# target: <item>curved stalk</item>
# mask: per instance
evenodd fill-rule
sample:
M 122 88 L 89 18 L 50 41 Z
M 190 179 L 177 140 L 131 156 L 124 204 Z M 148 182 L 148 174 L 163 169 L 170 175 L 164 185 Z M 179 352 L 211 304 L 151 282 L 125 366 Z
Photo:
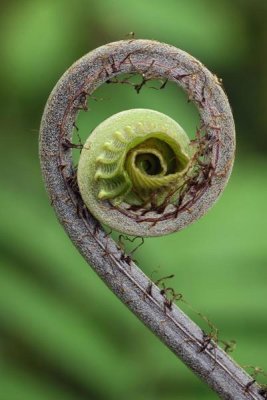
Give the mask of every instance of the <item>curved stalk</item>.
M 209 138 L 205 148 L 212 146 L 212 168 L 208 173 L 207 179 L 211 182 L 190 201 L 190 213 L 184 208 L 167 220 L 159 220 L 152 228 L 157 234 L 166 232 L 166 224 L 171 226 L 171 231 L 181 229 L 205 213 L 218 196 L 226 184 L 232 167 L 234 147 L 234 130 L 231 111 L 224 93 L 215 77 L 191 56 L 173 47 L 152 41 L 140 40 L 130 40 L 108 44 L 88 54 L 71 67 L 61 79 L 51 94 L 46 106 L 41 126 L 40 153 L 43 174 L 48 192 L 59 219 L 73 242 L 87 261 L 108 286 L 135 315 L 170 348 L 173 352 L 223 399 L 242 400 L 261 400 L 260 388 L 246 372 L 239 366 L 211 339 L 207 344 L 204 332 L 176 306 L 166 307 L 166 300 L 158 288 L 117 245 L 106 233 L 98 222 L 85 207 L 77 188 L 71 156 L 71 146 L 68 146 L 77 114 L 80 109 L 86 109 L 86 98 L 102 83 L 120 73 L 133 72 L 163 77 L 175 81 L 183 87 L 198 107 Z M 144 221 L 150 226 L 154 221 Z M 218 129 L 221 134 L 216 140 Z M 129 223 L 125 215 L 124 223 Z

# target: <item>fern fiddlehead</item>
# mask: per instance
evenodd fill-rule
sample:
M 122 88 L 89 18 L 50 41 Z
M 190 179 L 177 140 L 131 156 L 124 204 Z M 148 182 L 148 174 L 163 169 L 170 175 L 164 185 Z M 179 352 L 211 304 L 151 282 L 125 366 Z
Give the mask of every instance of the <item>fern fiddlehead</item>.
M 163 114 L 152 110 L 142 109 L 134 109 L 115 114 L 99 125 L 89 137 L 84 145 L 81 155 L 78 168 L 78 183 L 83 200 L 91 212 L 100 221 L 107 224 L 111 227 L 128 234 L 145 236 L 149 235 L 149 231 L 133 228 L 125 229 L 118 223 L 118 219 L 110 217 L 110 205 L 114 211 L 122 202 L 128 207 L 135 206 L 148 212 L 153 208 L 160 208 L 169 196 L 169 203 L 177 201 L 179 189 L 183 186 L 188 178 L 189 170 L 193 168 L 190 164 L 193 153 L 188 137 L 180 126 L 170 118 Z
M 94 215 L 107 224 L 119 226 L 120 231 L 141 236 L 161 235 L 179 230 L 196 220 L 206 212 L 217 199 L 227 183 L 233 164 L 235 146 L 233 118 L 229 104 L 218 80 L 200 62 L 181 50 L 155 41 L 141 40 L 128 40 L 109 44 L 96 49 L 76 62 L 62 77 L 49 97 L 42 120 L 40 142 L 40 154 L 43 173 L 48 192 L 59 219 L 72 240 L 86 260 L 113 291 L 167 346 L 224 399 L 261 399 L 258 386 L 233 360 L 211 341 L 203 346 L 203 332 L 173 304 L 167 310 L 164 299 L 157 286 L 152 283 L 104 231 Z M 90 152 L 91 146 L 98 146 L 97 142 L 92 144 L 89 138 L 83 150 L 78 171 L 78 188 L 69 145 L 78 111 L 86 108 L 87 98 L 103 83 L 122 73 L 141 73 L 146 76 L 171 80 L 183 88 L 192 102 L 197 106 L 201 121 L 201 128 L 195 140 L 189 142 L 184 133 L 174 145 L 165 128 L 150 126 L 144 129 L 146 137 L 139 141 L 145 120 L 138 124 L 129 116 L 142 111 L 125 112 L 129 119 L 125 125 L 110 130 L 110 137 L 101 141 L 97 152 Z M 116 160 L 117 140 L 123 158 L 111 168 L 106 167 L 105 159 Z M 113 172 L 120 184 L 108 182 Z M 96 128 L 95 136 L 100 137 L 103 126 Z M 86 152 L 94 165 L 88 168 Z M 128 140 L 134 131 L 133 144 L 129 145 Z M 104 128 L 111 121 L 105 121 Z

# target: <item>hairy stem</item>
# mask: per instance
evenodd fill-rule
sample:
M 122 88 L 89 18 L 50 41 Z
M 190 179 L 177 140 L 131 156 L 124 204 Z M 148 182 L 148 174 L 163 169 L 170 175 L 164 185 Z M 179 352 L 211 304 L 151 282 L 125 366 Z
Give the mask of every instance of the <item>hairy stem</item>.
M 188 81 L 188 76 L 193 74 L 192 69 L 199 69 L 203 72 L 203 67 L 188 55 L 170 46 L 151 41 L 139 40 L 129 40 L 106 45 L 85 57 L 71 67 L 59 82 L 50 96 L 42 119 L 40 142 L 40 155 L 43 173 L 47 188 L 58 217 L 68 234 L 83 256 L 108 286 L 137 317 L 152 331 L 190 368 L 224 399 L 242 400 L 263 399 L 259 392 L 260 388 L 256 383 L 252 383 L 253 379 L 210 339 L 207 343 L 204 332 L 175 305 L 166 306 L 166 299 L 152 282 L 106 233 L 85 207 L 78 191 L 71 156 L 71 148 L 65 145 L 71 136 L 77 114 L 80 109 L 86 109 L 86 100 L 96 87 L 121 72 L 146 72 L 150 64 L 158 70 L 158 74 L 169 79 L 181 81 L 183 76 L 192 93 L 192 100 L 196 103 L 210 104 L 209 110 L 203 108 L 201 116 L 210 131 L 214 133 L 223 128 L 226 134 L 215 141 L 215 148 L 213 154 L 213 168 L 216 172 L 215 183 L 205 187 L 205 191 L 189 206 L 199 208 L 199 202 L 203 202 L 204 206 L 199 213 L 184 211 L 179 223 L 181 228 L 204 213 L 204 208 L 208 208 L 221 191 L 228 178 L 229 171 L 224 169 L 228 162 L 231 170 L 231 157 L 234 147 L 233 138 L 229 137 L 233 124 L 229 108 L 225 101 L 220 86 L 216 87 L 216 110 L 208 100 L 209 94 L 213 89 L 210 73 L 199 74 L 199 81 Z M 210 113 L 217 114 L 219 110 L 223 115 L 220 126 L 218 122 L 210 126 Z M 184 72 L 177 77 L 178 71 L 181 67 Z M 164 220 L 160 229 L 164 231 Z M 218 99 L 223 96 L 222 104 Z M 189 70 L 185 65 L 189 62 Z M 207 87 L 207 78 L 210 83 Z

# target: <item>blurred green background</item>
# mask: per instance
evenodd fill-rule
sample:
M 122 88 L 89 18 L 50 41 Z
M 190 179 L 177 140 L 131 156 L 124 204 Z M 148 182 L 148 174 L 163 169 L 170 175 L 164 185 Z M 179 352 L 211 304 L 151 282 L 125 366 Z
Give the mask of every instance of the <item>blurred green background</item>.
M 267 2 L 263 0 L 181 0 L 150 1 L 146 0 L 76 0 L 1 1 L 0 45 L 1 51 L 1 163 L 0 234 L 1 257 L 0 280 L 0 400 L 82 400 L 86 399 L 169 400 L 217 399 L 215 395 L 197 378 L 115 298 L 83 260 L 58 223 L 43 187 L 38 158 L 38 133 L 41 116 L 48 95 L 62 74 L 75 60 L 96 47 L 111 41 L 123 39 L 128 32 L 134 31 L 137 38 L 156 39 L 179 47 L 198 58 L 222 79 L 235 115 L 238 146 L 236 164 L 228 187 L 218 203 L 203 219 L 179 233 L 156 239 L 147 239 L 135 257 L 144 271 L 155 279 L 174 273 L 171 285 L 217 326 L 223 340 L 235 339 L 238 344 L 233 356 L 239 363 L 260 366 L 267 371 L 267 212 L 266 106 L 267 102 Z M 146 88 L 138 95 L 128 87 L 113 85 L 102 86 L 97 95 L 104 101 L 91 102 L 89 112 L 80 115 L 78 123 L 83 140 L 98 123 L 115 112 L 132 107 L 148 107 L 164 112 L 176 119 L 192 137 L 198 122 L 196 110 L 179 89 L 168 84 L 164 90 L 158 91 Z M 203 322 L 191 315 L 199 323 Z

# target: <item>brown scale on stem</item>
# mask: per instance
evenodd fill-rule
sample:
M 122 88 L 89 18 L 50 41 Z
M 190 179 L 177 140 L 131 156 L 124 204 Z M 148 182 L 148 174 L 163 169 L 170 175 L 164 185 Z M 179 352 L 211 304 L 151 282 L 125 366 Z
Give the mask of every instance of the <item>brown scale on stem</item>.
M 262 397 L 263 399 L 267 399 L 267 385 L 261 385 L 260 390 L 259 388 L 258 392 Z
M 257 382 L 258 378 L 261 377 L 267 378 L 267 374 L 264 370 L 264 369 L 258 366 L 246 365 L 243 368 L 250 371 L 250 374 L 253 379 L 252 379 L 246 384 L 245 388 L 245 392 L 247 393 L 249 392 L 252 385 Z M 267 397 L 267 385 L 263 384 L 260 384 L 260 388 L 258 392 L 265 400 Z
M 64 150 L 67 150 L 71 148 L 74 149 L 81 149 L 83 148 L 83 144 L 78 144 L 72 143 L 68 138 L 64 138 L 66 139 L 62 142 L 62 146 Z
M 120 259 L 121 261 L 125 261 L 128 265 L 130 265 L 132 261 L 132 256 L 144 243 L 144 239 L 143 237 L 139 237 L 137 236 L 133 238 L 131 238 L 126 235 L 121 234 L 120 236 L 119 234 L 119 240 L 118 244 L 119 244 L 118 250 L 122 250 L 121 256 Z M 128 253 L 130 254 L 126 254 L 124 249 L 125 245 L 125 241 L 128 241 L 132 243 L 136 241 L 137 239 L 141 239 L 140 243 L 133 249 Z

